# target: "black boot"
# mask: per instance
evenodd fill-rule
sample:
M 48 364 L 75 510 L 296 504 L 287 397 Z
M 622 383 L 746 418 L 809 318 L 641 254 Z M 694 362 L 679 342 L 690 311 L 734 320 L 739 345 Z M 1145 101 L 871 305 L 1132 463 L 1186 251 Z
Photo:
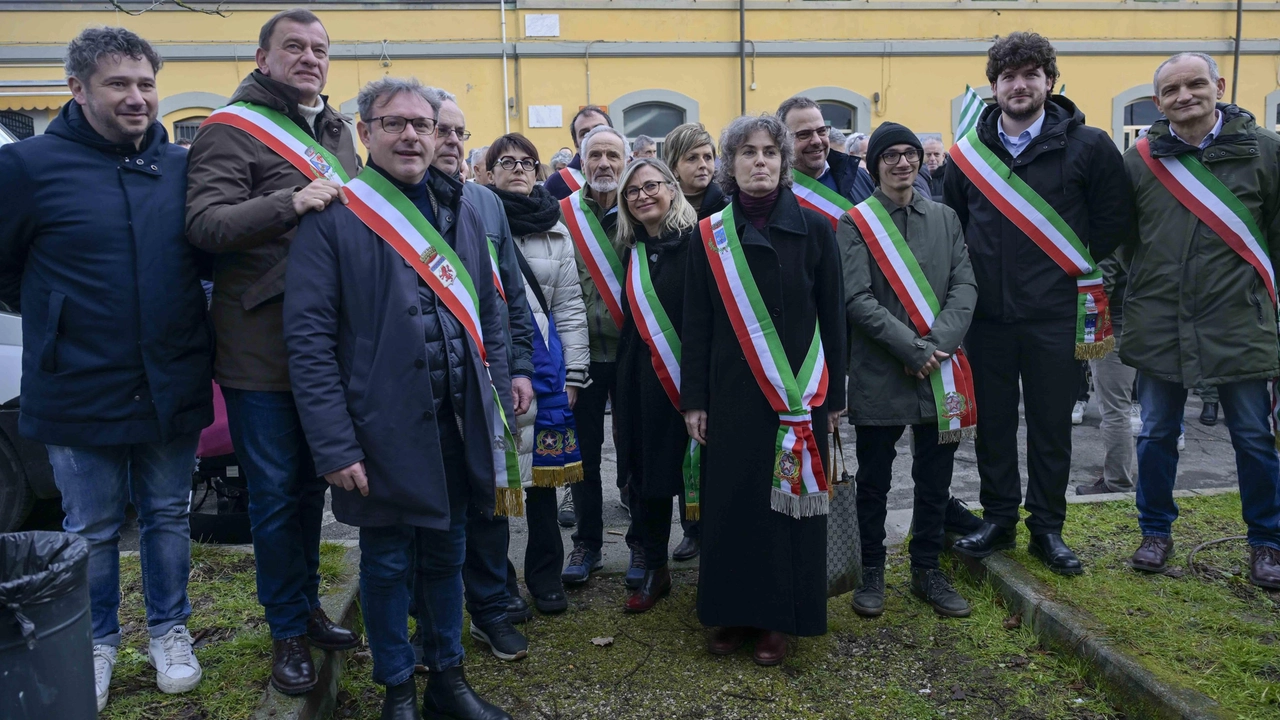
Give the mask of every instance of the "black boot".
M 387 686 L 380 720 L 415 720 L 419 718 L 416 695 L 416 688 L 414 679 L 411 675 L 406 681 L 394 686 Z
M 853 594 L 852 607 L 856 614 L 865 617 L 878 617 L 884 612 L 884 566 L 864 566 L 862 573 L 862 584 Z
M 1211 426 L 1215 426 L 1218 418 L 1218 402 L 1204 402 L 1199 420 L 1202 425 Z
M 940 570 L 911 567 L 911 589 L 912 593 L 933 607 L 936 613 L 943 616 L 960 618 L 969 616 L 971 611 L 968 602 L 954 590 L 947 578 Z
M 422 712 L 424 720 L 512 720 L 510 714 L 482 700 L 468 684 L 461 665 L 438 672 L 430 672 L 427 687 L 424 692 Z
M 963 502 L 952 496 L 948 502 L 944 517 L 944 524 L 945 532 L 967 535 L 980 529 L 983 524 L 982 520 L 968 509 Z

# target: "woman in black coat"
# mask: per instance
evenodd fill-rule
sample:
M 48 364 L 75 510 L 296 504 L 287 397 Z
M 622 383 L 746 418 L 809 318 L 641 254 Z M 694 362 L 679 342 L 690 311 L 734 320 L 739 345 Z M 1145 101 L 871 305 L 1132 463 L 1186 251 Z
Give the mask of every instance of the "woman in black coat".
M 731 654 L 750 637 L 757 636 L 754 659 L 765 666 L 780 663 L 786 655 L 787 635 L 812 636 L 826 633 L 826 493 L 810 491 L 795 499 L 780 488 L 797 488 L 784 478 L 775 488 L 775 475 L 789 479 L 797 474 L 796 456 L 776 450 L 781 420 L 758 381 L 736 334 L 712 269 L 711 254 L 722 236 L 707 236 L 723 213 L 702 221 L 698 252 L 690 252 L 685 295 L 682 402 L 689 435 L 705 443 L 701 495 L 703 543 L 697 608 L 700 622 L 713 628 L 708 648 L 715 654 Z M 788 129 L 770 115 L 735 119 L 721 135 L 719 181 L 731 198 L 731 215 L 745 260 L 792 372 L 800 373 L 818 325 L 827 368 L 826 405 L 809 402 L 818 458 L 826 459 L 826 437 L 843 409 L 845 329 L 840 261 L 830 222 L 816 212 L 801 207 L 789 187 L 793 145 Z M 802 452 L 799 477 L 805 478 Z
M 684 494 L 683 464 L 690 442 L 679 406 L 679 333 L 683 317 L 684 286 L 689 250 L 698 250 L 696 213 L 680 192 L 675 177 L 662 162 L 652 159 L 637 159 L 628 167 L 620 182 L 618 239 L 631 248 L 627 258 L 627 295 L 618 353 L 618 386 L 615 401 L 619 472 L 629 476 L 642 502 L 632 509 L 644 553 L 646 573 L 641 584 L 625 602 L 624 611 L 635 613 L 647 611 L 672 587 L 667 567 L 673 496 Z M 651 342 L 661 343 L 663 316 L 669 324 L 668 347 L 677 352 L 655 355 Z M 640 277 L 647 277 L 653 295 L 646 300 Z M 647 272 L 641 275 L 640 261 Z

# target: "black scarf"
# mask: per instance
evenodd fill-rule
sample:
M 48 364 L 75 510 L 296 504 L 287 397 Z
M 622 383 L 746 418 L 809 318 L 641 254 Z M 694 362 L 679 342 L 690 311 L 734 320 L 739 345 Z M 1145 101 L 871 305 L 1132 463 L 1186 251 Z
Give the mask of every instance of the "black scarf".
M 489 187 L 502 201 L 513 237 L 517 237 L 544 232 L 550 229 L 560 220 L 560 204 L 550 192 L 540 185 L 535 185 L 531 194 L 527 195 L 505 191 L 489 184 Z

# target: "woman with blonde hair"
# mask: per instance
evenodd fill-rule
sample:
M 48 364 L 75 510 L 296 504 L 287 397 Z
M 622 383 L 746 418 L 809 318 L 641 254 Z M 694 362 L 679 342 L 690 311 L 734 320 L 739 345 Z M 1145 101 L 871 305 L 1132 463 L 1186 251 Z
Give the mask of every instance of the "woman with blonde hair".
M 722 209 L 728 201 L 719 185 L 714 180 L 716 168 L 716 151 L 713 138 L 700 123 L 688 123 L 676 127 L 664 138 L 663 157 L 676 179 L 685 198 L 697 213 L 699 221 Z
M 626 300 L 618 353 L 618 386 L 614 401 L 619 474 L 629 475 L 635 497 L 642 500 L 630 509 L 644 555 L 645 573 L 641 584 L 625 602 L 624 611 L 637 613 L 649 610 L 672 587 L 667 555 L 674 495 L 695 496 L 699 453 L 689 456 L 692 447 L 679 408 L 682 309 L 688 253 L 697 248 L 695 211 L 684 198 L 669 167 L 654 158 L 640 158 L 626 168 L 619 185 L 618 240 L 629 248 L 626 264 Z

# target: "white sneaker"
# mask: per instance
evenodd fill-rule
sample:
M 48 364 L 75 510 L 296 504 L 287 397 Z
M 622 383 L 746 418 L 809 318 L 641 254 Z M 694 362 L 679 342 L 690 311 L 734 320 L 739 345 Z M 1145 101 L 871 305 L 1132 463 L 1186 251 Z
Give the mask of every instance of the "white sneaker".
M 110 683 L 117 656 L 117 647 L 108 645 L 94 645 L 93 650 L 95 686 L 97 709 L 99 713 L 104 709 L 107 703 Z
M 151 639 L 149 645 L 149 662 L 156 670 L 157 685 L 162 692 L 170 694 L 186 692 L 196 687 L 202 676 L 202 670 L 192 648 L 192 638 L 185 626 L 178 625 L 161 637 Z
M 1074 406 L 1071 417 L 1072 423 L 1074 425 L 1082 424 L 1087 404 L 1085 401 L 1077 401 Z
M 1135 402 L 1131 407 L 1130 414 L 1130 420 L 1131 434 L 1135 437 L 1139 436 L 1142 432 L 1143 424 L 1141 416 L 1141 406 Z
M 1177 442 L 1177 449 L 1180 451 L 1185 450 L 1186 445 L 1185 432 L 1179 434 Z

